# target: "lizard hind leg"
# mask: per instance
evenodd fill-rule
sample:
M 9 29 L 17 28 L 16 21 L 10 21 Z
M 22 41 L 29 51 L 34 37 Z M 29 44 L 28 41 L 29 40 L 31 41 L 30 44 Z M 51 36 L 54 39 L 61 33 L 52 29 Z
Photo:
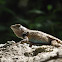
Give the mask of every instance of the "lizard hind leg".
M 61 47 L 62 45 L 62 44 L 58 43 L 56 40 L 52 40 L 51 43 L 51 45 L 58 47 Z

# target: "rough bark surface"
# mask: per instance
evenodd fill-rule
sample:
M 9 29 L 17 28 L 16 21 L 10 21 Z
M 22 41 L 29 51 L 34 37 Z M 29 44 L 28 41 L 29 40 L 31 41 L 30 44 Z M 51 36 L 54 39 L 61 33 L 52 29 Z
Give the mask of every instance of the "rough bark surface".
M 23 43 L 25 44 L 15 44 L 15 41 L 6 41 L 8 42 L 4 44 L 0 44 L 0 62 L 62 62 L 62 47 L 57 48 L 57 47 L 52 46 L 48 45 L 44 45 L 40 46 L 32 45 L 32 47 L 29 47 L 29 44 Z

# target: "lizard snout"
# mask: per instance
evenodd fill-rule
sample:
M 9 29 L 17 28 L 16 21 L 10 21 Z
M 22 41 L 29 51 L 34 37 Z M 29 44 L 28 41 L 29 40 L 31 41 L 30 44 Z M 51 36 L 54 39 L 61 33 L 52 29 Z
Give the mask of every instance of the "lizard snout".
M 22 25 L 20 24 L 14 24 L 16 25 L 11 25 L 10 28 L 13 29 L 20 29 L 18 28 Z

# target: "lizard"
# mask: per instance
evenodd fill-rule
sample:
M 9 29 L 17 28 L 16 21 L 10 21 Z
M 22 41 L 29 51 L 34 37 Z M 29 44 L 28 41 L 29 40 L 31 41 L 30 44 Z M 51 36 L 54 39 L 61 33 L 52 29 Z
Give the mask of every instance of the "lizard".
M 62 46 L 62 41 L 59 39 L 49 34 L 45 33 L 41 31 L 35 30 L 31 30 L 25 27 L 20 24 L 13 24 L 15 25 L 11 25 L 10 27 L 13 31 L 14 33 L 17 37 L 22 39 L 21 42 L 22 43 L 30 43 L 30 46 L 32 46 L 32 44 L 48 44 L 58 47 Z

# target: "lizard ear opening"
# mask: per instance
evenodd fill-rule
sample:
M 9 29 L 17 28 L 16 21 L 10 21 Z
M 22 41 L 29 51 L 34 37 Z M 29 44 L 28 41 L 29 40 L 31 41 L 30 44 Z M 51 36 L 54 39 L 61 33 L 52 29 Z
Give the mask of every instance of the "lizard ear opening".
M 28 36 L 28 33 L 30 32 L 24 32 L 22 35 L 22 37 Z

